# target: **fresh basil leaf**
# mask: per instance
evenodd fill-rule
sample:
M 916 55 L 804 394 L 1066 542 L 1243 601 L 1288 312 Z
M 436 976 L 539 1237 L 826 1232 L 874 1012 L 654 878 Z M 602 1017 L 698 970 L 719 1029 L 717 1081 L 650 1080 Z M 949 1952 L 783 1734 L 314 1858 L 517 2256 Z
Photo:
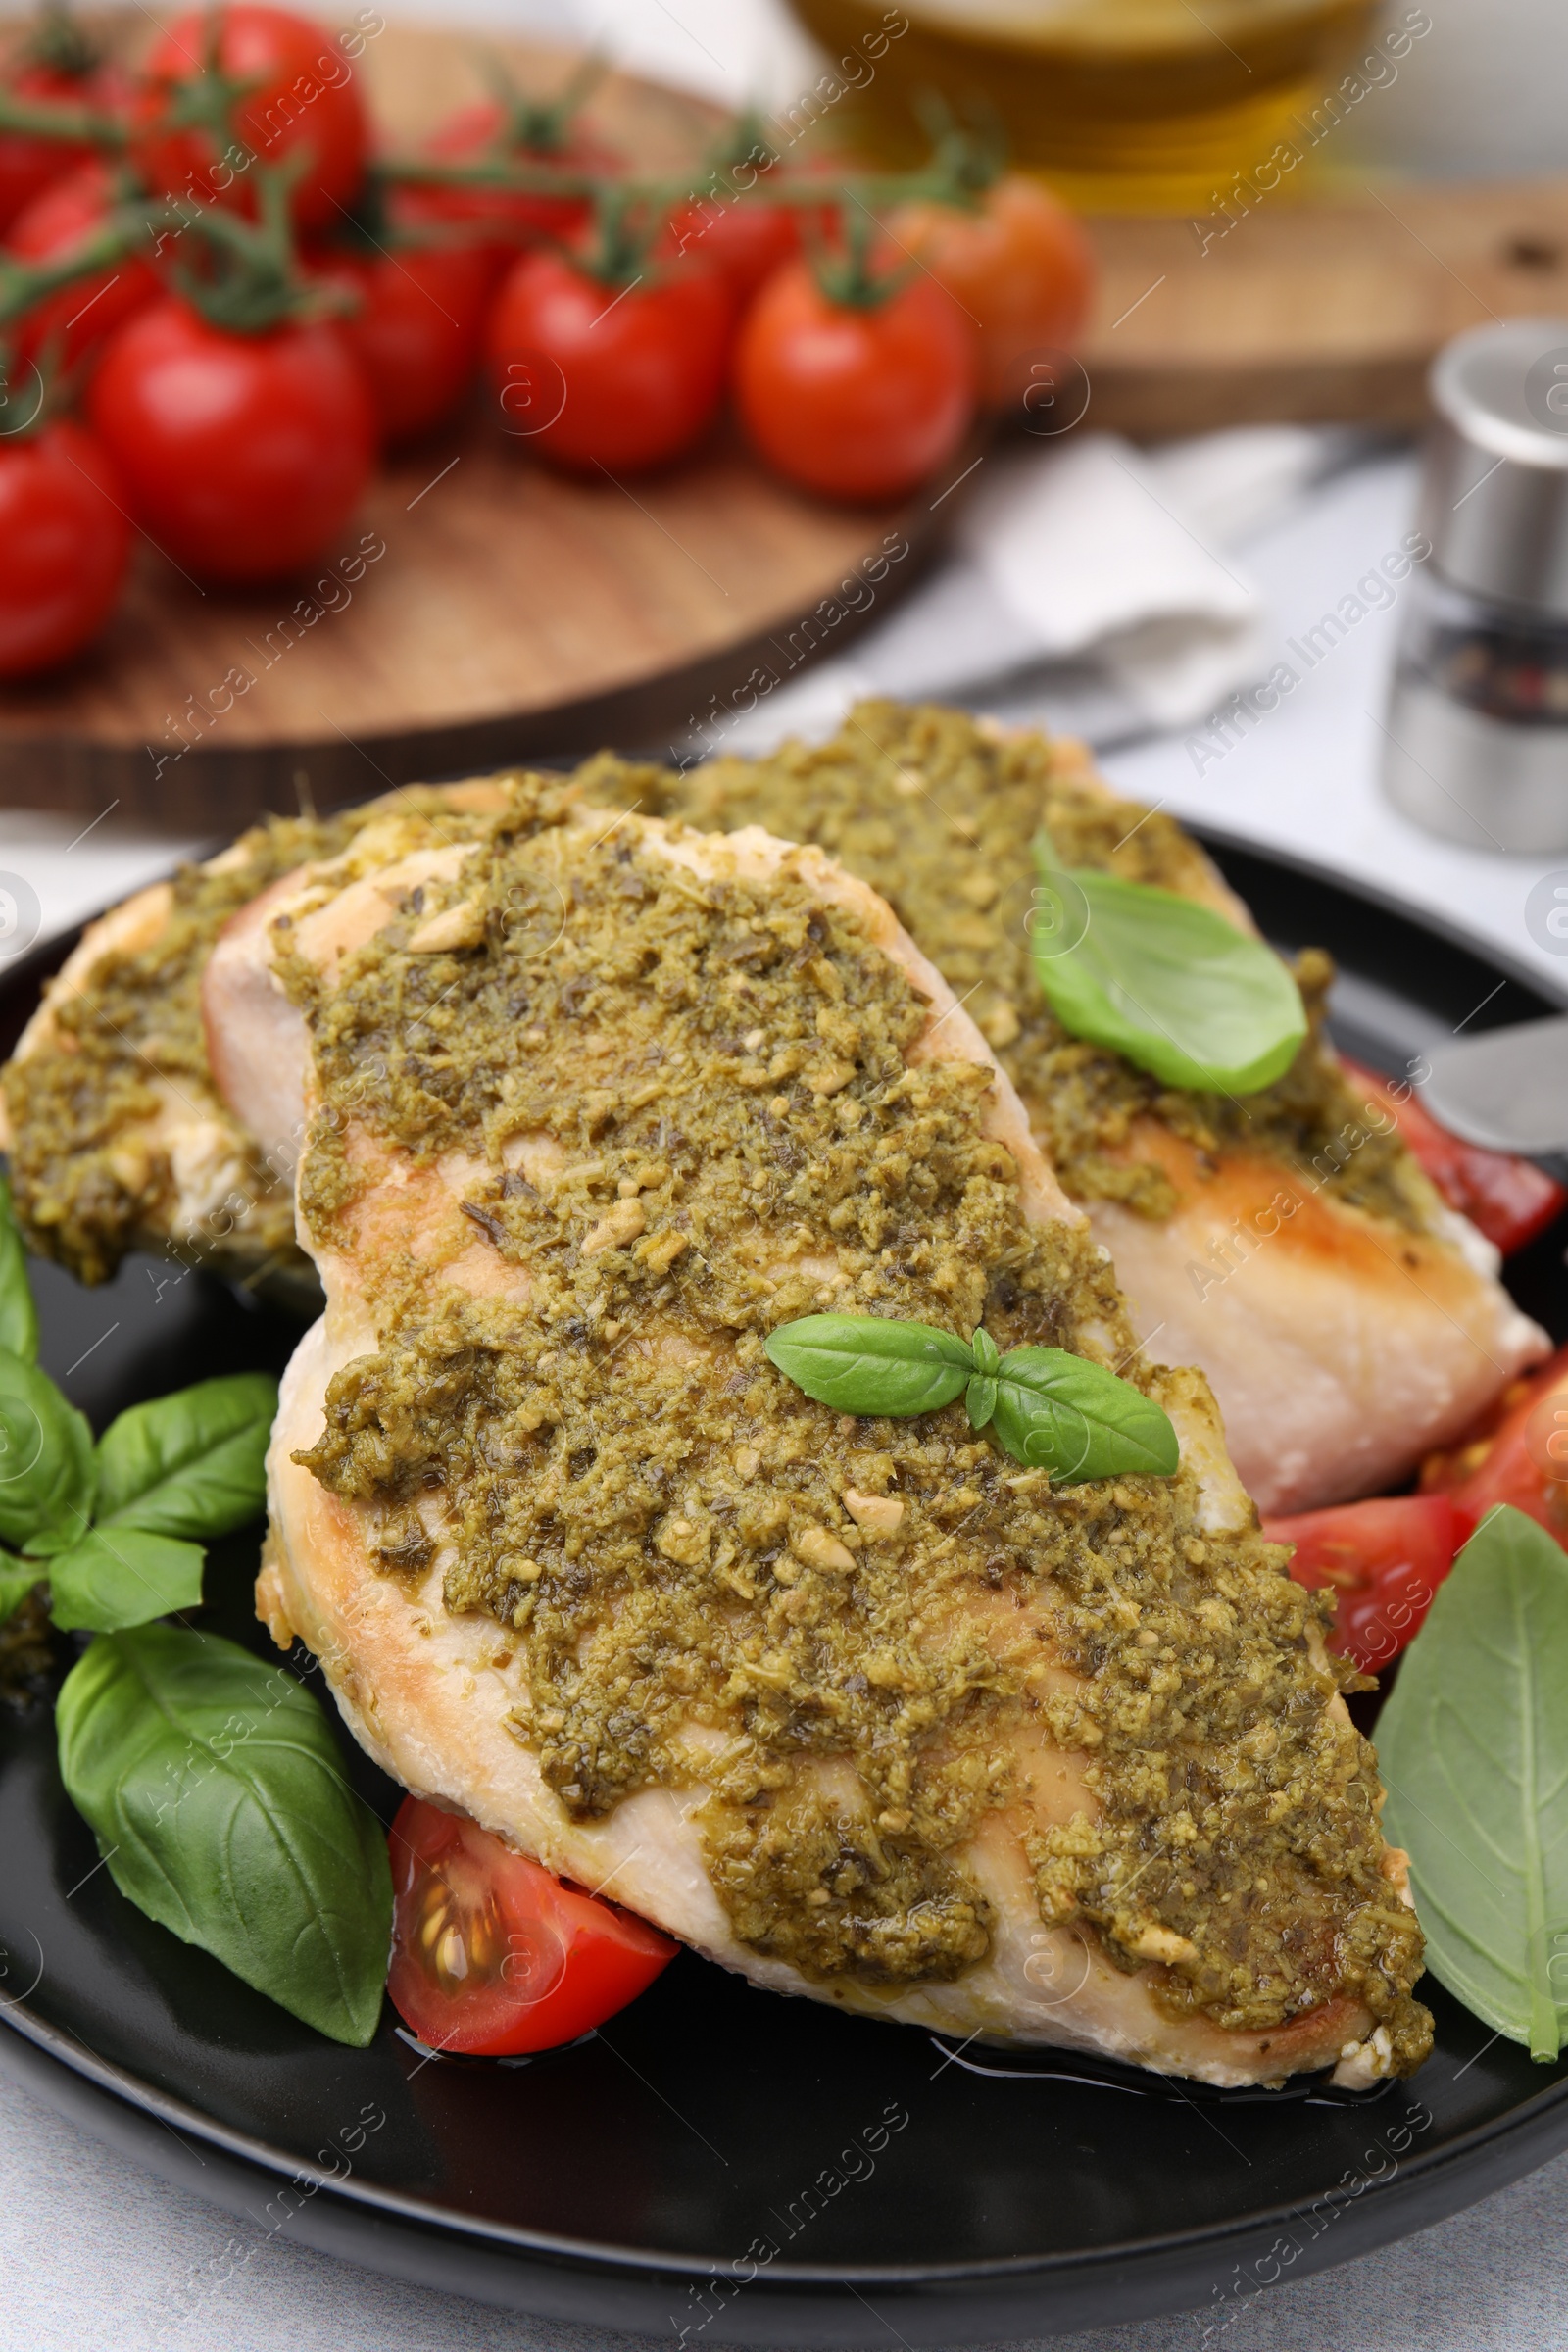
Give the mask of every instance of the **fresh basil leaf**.
M 61 1772 L 67 1790 L 95 1833 L 110 1873 L 128 1899 L 178 1936 L 207 1950 L 246 1982 L 331 2038 L 363 2048 L 376 2032 L 390 1948 L 392 1892 L 385 1838 L 375 1818 L 346 1784 L 335 1743 L 319 1705 L 293 1678 L 223 1640 L 175 1627 L 153 1625 L 97 1639 L 64 1682 L 57 1708 Z
M 205 1558 L 202 1546 L 130 1527 L 93 1528 L 76 1544 L 47 1561 L 53 1621 L 63 1630 L 88 1630 L 105 1634 L 145 1624 L 158 1616 L 200 1605 Z
M 202 1541 L 227 1533 L 261 1514 L 265 1507 L 265 1455 L 277 1403 L 277 1382 L 268 1374 L 248 1373 L 210 1380 L 124 1411 L 109 1428 L 99 1446 L 98 1524 L 138 1528 L 164 1536 Z
M 14 1614 L 40 1579 L 41 1571 L 36 1565 L 18 1560 L 0 1552 L 0 1623 L 4 1623 Z
M 1525 2044 L 1543 2062 L 1558 2056 L 1568 2021 L 1568 1556 L 1534 1520 L 1503 1505 L 1485 1518 L 1440 1587 L 1377 1723 L 1376 1743 L 1387 1796 L 1385 1834 L 1410 1853 L 1412 1882 L 1429 1966 L 1436 1977 L 1498 2034 Z
M 1001 1352 L 992 1337 L 982 1328 L 977 1328 L 971 1337 L 970 1348 L 975 1373 L 984 1380 L 995 1376 L 1001 1361 Z
M 1161 1406 L 1103 1366 L 1055 1348 L 1024 1347 L 1003 1355 L 998 1372 L 994 1423 L 998 1441 L 1021 1463 L 1047 1469 L 1057 1484 L 1072 1484 L 1128 1473 L 1170 1477 L 1179 1466 L 1179 1448 L 1175 1431 Z
M 1080 867 L 1070 874 L 1086 902 L 1090 920 L 1075 945 L 1053 954 L 1050 942 L 1035 941 L 1034 961 L 1039 986 L 1070 1034 L 1113 1050 L 1172 1087 L 1251 1094 L 1271 1084 L 1288 1070 L 1308 1031 L 1298 984 L 1268 946 L 1240 932 L 1214 910 L 1171 892 Z M 1040 873 L 1048 878 L 1060 871 L 1048 839 L 1035 845 Z
M 965 1393 L 965 1404 L 971 1427 L 977 1432 L 987 1426 L 995 1414 L 998 1396 L 998 1381 L 992 1377 L 977 1376 L 969 1381 Z
M 9 1180 L 0 1175 L 0 1348 L 29 1364 L 35 1363 L 38 1349 L 38 1328 L 35 1305 L 26 1270 L 26 1253 L 14 1220 Z
M 906 1417 L 945 1406 L 961 1393 L 975 1368 L 970 1348 L 953 1335 L 923 1324 L 876 1317 L 826 1314 L 804 1318 L 777 1328 L 764 1342 L 767 1358 L 809 1396 L 840 1411 L 860 1415 Z
M 68 1404 L 52 1381 L 34 1366 L 10 1353 L 0 1351 L 0 1542 L 38 1555 L 68 1546 L 83 1532 L 91 1509 L 95 1474 L 91 1434 L 84 1417 Z

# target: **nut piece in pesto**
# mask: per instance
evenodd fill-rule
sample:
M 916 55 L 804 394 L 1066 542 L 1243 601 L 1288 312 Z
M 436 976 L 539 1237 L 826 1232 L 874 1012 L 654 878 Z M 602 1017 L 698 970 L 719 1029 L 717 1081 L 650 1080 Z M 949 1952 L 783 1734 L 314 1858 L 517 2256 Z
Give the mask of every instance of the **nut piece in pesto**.
M 879 898 L 827 858 L 751 829 L 725 840 L 630 814 L 615 828 L 558 784 L 522 781 L 466 858 L 328 875 L 251 937 L 249 990 L 230 972 L 224 1066 L 257 1079 L 229 1107 L 262 1133 L 269 1094 L 312 1104 L 299 1184 L 301 1238 L 319 1267 L 328 1308 L 294 1357 L 270 1458 L 273 1515 L 259 1605 L 316 1648 L 350 1725 L 394 1774 L 567 1876 L 598 1886 L 757 1984 L 956 2034 L 1065 2042 L 1220 2083 L 1271 2082 L 1374 2046 L 1391 2073 L 1421 2062 L 1431 2024 L 1413 1997 L 1421 1936 L 1379 1831 L 1376 1758 L 1348 1720 L 1316 1597 L 1288 1580 L 1230 1466 L 1205 1382 L 1140 1356 L 1106 1257 L 1058 1186 L 983 1037 Z M 896 1419 L 817 1403 L 768 1362 L 767 1336 L 827 1298 L 862 1312 L 1113 1366 L 1167 1416 L 1180 1445 L 1173 1475 L 1122 1472 L 1058 1489 L 974 1433 L 959 1397 Z M 416 946 L 430 918 L 479 899 L 496 918 L 471 945 Z M 824 1056 L 851 1073 L 824 1093 Z M 635 1200 L 642 1230 L 611 1224 Z

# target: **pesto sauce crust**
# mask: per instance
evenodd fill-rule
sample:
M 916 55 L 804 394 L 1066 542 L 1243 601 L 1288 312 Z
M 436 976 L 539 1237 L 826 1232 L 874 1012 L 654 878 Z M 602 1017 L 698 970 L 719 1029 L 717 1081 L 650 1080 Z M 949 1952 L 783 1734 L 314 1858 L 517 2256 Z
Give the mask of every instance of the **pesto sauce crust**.
M 1363 1104 L 1320 1041 L 1334 964 L 1321 951 L 1306 951 L 1295 966 L 1312 1027 L 1294 1064 L 1277 1084 L 1250 1098 L 1170 1090 L 1109 1050 L 1070 1037 L 1051 1010 L 1033 974 L 1028 924 L 1036 876 L 1031 845 L 1044 824 L 1063 861 L 1181 892 L 1200 892 L 1208 869 L 1175 819 L 1112 797 L 1040 733 L 1002 738 L 954 709 L 870 701 L 856 708 L 836 737 L 819 747 L 791 742 L 767 759 L 715 758 L 679 773 L 601 757 L 578 771 L 590 795 L 721 831 L 756 822 L 786 839 L 816 842 L 879 892 L 968 1007 L 1023 1098 L 1033 1128 L 1066 1191 L 1076 1200 L 1113 1199 L 1157 1221 L 1172 1214 L 1176 1194 L 1164 1170 L 1137 1153 L 1134 1121 L 1152 1117 L 1205 1152 L 1263 1150 L 1309 1173 L 1328 1195 L 1416 1231 L 1427 1229 L 1438 1204 L 1428 1183 L 1392 1128 L 1344 1151 L 1344 1132 L 1364 1129 Z
M 301 1210 L 318 1245 L 355 1251 L 357 1207 L 385 1153 L 407 1153 L 460 1186 L 463 1211 L 435 1257 L 360 1250 L 379 1347 L 333 1377 L 321 1439 L 300 1458 L 331 1492 L 367 1509 L 384 1573 L 423 1572 L 441 1547 L 448 1608 L 488 1613 L 510 1630 L 527 1673 L 514 1724 L 571 1815 L 590 1819 L 646 1784 L 712 1788 L 699 1819 L 711 1877 L 741 1940 L 812 1976 L 896 1984 L 956 1976 L 986 1951 L 993 1918 L 959 1851 L 990 1810 L 1018 1803 L 1021 1738 L 1086 1753 L 1099 1813 L 1031 1836 L 1042 1918 L 1079 1918 L 1122 1967 L 1148 1965 L 1150 1930 L 1168 1930 L 1159 1995 L 1173 2010 L 1265 2028 L 1347 1990 L 1364 1996 L 1409 2068 L 1426 2048 L 1427 2016 L 1410 1998 L 1420 1935 L 1382 1874 L 1376 1770 L 1369 1746 L 1332 1711 L 1337 1673 L 1309 1635 L 1321 1610 L 1253 1528 L 1203 1538 L 1193 1472 L 1053 1489 L 969 1431 L 961 1405 L 907 1421 L 839 1417 L 797 1391 L 762 1354 L 771 1328 L 828 1304 L 1092 1353 L 1172 1405 L 1203 1391 L 1197 1375 L 1151 1370 L 1135 1352 L 1111 1272 L 1081 1226 L 1024 1220 L 1011 1156 L 981 1131 L 985 1069 L 906 1060 L 926 1013 L 904 972 L 788 873 L 763 891 L 672 868 L 625 823 L 600 839 L 565 822 L 571 795 L 532 779 L 456 882 L 417 892 L 329 981 L 282 943 L 279 967 L 310 1024 L 320 1099 L 301 1177 Z M 466 902 L 472 947 L 421 955 L 409 944 L 435 912 Z M 481 1296 L 443 1275 L 478 1250 L 513 1272 Z M 564 1148 L 547 1173 L 538 1138 Z
M 150 941 L 105 948 L 74 994 L 56 994 L 50 1007 L 51 1040 L 0 1071 L 11 1134 L 11 1171 L 17 1216 L 32 1252 L 55 1259 L 87 1285 L 110 1280 L 127 1250 L 170 1242 L 184 1253 L 250 1273 L 269 1261 L 279 1270 L 308 1270 L 295 1243 L 292 1197 L 215 1090 L 202 1023 L 201 984 L 209 956 L 228 919 L 276 881 L 309 861 L 339 857 L 366 828 L 388 819 L 389 804 L 378 801 L 322 821 L 272 816 L 245 833 L 219 861 L 182 865 L 172 880 L 168 915 Z M 178 1176 L 157 1131 L 169 1112 L 203 1124 L 221 1145 L 215 1154 L 234 1176 L 233 1188 L 187 1231 Z M 435 791 L 396 795 L 396 819 L 416 832 L 433 823 L 464 838 L 463 825 Z

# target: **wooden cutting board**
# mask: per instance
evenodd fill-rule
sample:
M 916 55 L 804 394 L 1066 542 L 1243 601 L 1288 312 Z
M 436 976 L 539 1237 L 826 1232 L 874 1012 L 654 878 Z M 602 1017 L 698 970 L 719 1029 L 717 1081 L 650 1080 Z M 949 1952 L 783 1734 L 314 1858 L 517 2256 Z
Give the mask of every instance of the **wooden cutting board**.
M 1086 422 L 1150 439 L 1243 422 L 1339 420 L 1415 427 L 1426 416 L 1425 378 L 1437 349 L 1463 329 L 1523 313 L 1568 316 L 1568 177 L 1505 185 L 1377 181 L 1309 198 L 1264 197 L 1232 223 L 1217 210 L 1200 221 L 1106 217 L 1090 224 L 1104 271 L 1094 323 L 1082 355 L 1092 387 Z
M 555 475 L 501 433 L 478 399 L 465 423 L 377 475 L 361 519 L 326 563 L 297 583 L 249 595 L 203 593 L 143 545 L 126 598 L 99 650 L 47 682 L 0 690 L 0 806 L 47 806 L 223 832 L 263 807 L 332 806 L 395 783 L 613 743 L 661 749 L 722 720 L 889 609 L 959 505 L 946 480 L 898 510 L 847 512 L 797 495 L 753 462 L 732 436 L 668 474 L 620 486 Z M 1084 354 L 1090 397 L 1080 424 L 1152 438 L 1246 421 L 1328 418 L 1415 425 L 1430 357 L 1450 334 L 1493 316 L 1568 309 L 1568 180 L 1506 187 L 1373 185 L 1309 201 L 1266 197 L 1234 224 L 1114 217 L 1090 222 L 1104 277 Z M 396 141 L 414 141 L 480 88 L 476 52 L 497 48 L 530 88 L 559 87 L 574 61 L 537 45 L 389 27 L 368 45 L 363 62 L 377 116 Z M 720 118 L 695 96 L 615 74 L 589 109 L 605 136 L 648 171 L 681 170 L 701 156 Z
M 260 808 L 328 807 L 398 783 L 614 744 L 662 749 L 750 704 L 818 652 L 837 649 L 906 588 L 952 506 L 940 481 L 901 508 L 845 510 L 794 493 L 724 434 L 699 458 L 652 478 L 580 482 L 550 470 L 503 433 L 480 397 L 464 425 L 378 472 L 360 517 L 322 564 L 297 581 L 254 593 L 203 592 L 144 544 L 121 609 L 98 649 L 49 680 L 0 689 L 0 804 L 106 812 L 189 830 L 232 831 Z M 388 27 L 364 53 L 375 112 L 395 141 L 413 141 L 482 87 L 473 61 L 480 46 L 502 51 L 527 88 L 550 92 L 574 63 L 555 50 Z M 681 171 L 701 157 L 720 118 L 700 100 L 624 76 L 610 76 L 589 111 L 607 138 L 648 171 Z M 978 444 L 954 462 L 955 479 L 974 461 Z

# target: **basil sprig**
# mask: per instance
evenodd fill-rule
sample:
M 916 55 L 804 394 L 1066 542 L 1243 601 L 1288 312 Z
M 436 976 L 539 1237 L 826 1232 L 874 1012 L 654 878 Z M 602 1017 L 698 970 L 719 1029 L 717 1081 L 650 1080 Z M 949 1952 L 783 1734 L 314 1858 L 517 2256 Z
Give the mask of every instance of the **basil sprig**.
M 92 1828 L 114 1883 L 138 1908 L 321 2033 L 355 2046 L 367 2046 L 376 2031 L 391 1940 L 392 1889 L 385 1838 L 375 1817 L 344 1781 L 340 1757 L 320 1706 L 292 1676 L 223 1640 L 178 1627 L 150 1625 L 96 1640 L 64 1682 L 57 1707 L 60 1768 L 68 1793 Z
M 56 1706 L 60 1766 L 66 1789 L 94 1832 L 111 1878 L 139 1908 L 326 2035 L 362 2047 L 376 2032 L 390 1942 L 392 1892 L 384 1836 L 373 1814 L 345 1784 L 333 1736 L 318 1702 L 291 1675 L 212 1635 L 152 1620 L 201 1603 L 205 1542 L 239 1529 L 265 1510 L 265 1456 L 277 1401 L 277 1382 L 262 1372 L 214 1379 L 121 1413 L 95 1448 L 87 1422 L 36 1366 L 37 1327 L 23 1250 L 0 1181 L 0 1622 L 42 1587 L 56 1627 L 98 1635 L 66 1678 Z
M 120 1631 L 200 1603 L 205 1543 L 258 1517 L 265 1506 L 264 1460 L 278 1391 L 270 1375 L 250 1372 L 212 1380 L 126 1411 L 113 1423 L 95 1449 L 87 1423 L 38 1368 L 0 1350 L 0 1538 L 17 1557 L 0 1554 L 0 1621 L 13 1612 L 34 1585 L 47 1580 L 52 1618 L 62 1630 Z
M 823 1314 L 781 1325 L 765 1340 L 765 1353 L 776 1367 L 812 1398 L 845 1413 L 901 1418 L 938 1409 L 964 1395 L 970 1423 L 977 1430 L 991 1426 L 1005 1451 L 1026 1466 L 1044 1468 L 1057 1484 L 1072 1484 L 1129 1473 L 1170 1477 L 1179 1465 L 1176 1431 L 1159 1405 L 1103 1366 L 1056 1348 L 1023 1347 L 1003 1354 L 982 1328 L 968 1344 L 932 1326 L 885 1318 Z
M 1309 1027 L 1298 990 L 1287 966 L 1265 944 L 1237 930 L 1217 912 L 1178 894 L 1091 869 L 1061 867 L 1048 834 L 1039 835 L 1034 852 L 1044 891 L 1076 899 L 1076 919 L 1066 924 L 1033 926 L 1033 959 L 1039 986 L 1070 1034 L 1111 1050 L 1173 1088 L 1250 1094 L 1271 1085 L 1290 1068 Z
M 1557 2058 L 1568 2020 L 1568 1558 L 1543 1528 L 1515 1508 L 1500 1505 L 1482 1522 L 1440 1588 L 1377 1723 L 1376 1741 L 1387 1797 L 1385 1832 L 1410 1854 L 1413 1890 L 1433 1974 L 1498 2034 L 1526 2045 L 1538 2061 Z

